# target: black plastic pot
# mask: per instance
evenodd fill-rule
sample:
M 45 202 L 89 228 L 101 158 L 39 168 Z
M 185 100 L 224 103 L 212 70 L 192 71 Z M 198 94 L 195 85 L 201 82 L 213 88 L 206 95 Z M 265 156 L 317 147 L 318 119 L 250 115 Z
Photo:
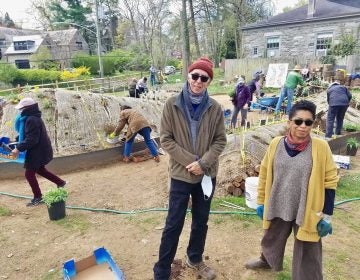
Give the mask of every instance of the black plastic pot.
M 355 147 L 351 147 L 351 149 L 348 145 L 347 147 L 347 152 L 346 154 L 350 156 L 355 156 L 357 152 L 357 149 L 359 148 Z
M 49 208 L 48 206 L 48 211 L 50 220 L 58 220 L 64 218 L 66 215 L 65 207 L 65 203 L 64 201 L 60 201 L 60 202 L 53 203 Z

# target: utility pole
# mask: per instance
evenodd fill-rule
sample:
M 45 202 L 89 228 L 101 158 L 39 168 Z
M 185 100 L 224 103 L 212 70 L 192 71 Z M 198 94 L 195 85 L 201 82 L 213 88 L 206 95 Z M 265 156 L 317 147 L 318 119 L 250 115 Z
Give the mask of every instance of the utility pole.
M 101 54 L 101 41 L 99 23 L 99 17 L 98 4 L 97 0 L 94 0 L 96 13 L 96 22 L 95 20 L 96 25 L 96 29 L 97 47 L 97 51 L 99 63 L 100 77 L 102 78 L 104 77 L 103 64 Z

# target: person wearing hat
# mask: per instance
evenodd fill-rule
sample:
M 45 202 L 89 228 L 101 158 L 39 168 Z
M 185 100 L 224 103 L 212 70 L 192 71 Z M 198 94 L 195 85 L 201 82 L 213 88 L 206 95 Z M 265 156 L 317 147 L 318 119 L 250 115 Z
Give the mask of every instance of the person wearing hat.
M 64 187 L 67 183 L 44 167 L 53 159 L 53 152 L 50 139 L 49 139 L 44 122 L 41 118 L 41 112 L 39 109 L 38 105 L 32 98 L 26 97 L 21 100 L 15 107 L 19 112 L 15 122 L 15 128 L 18 133 L 18 143 L 15 149 L 12 150 L 11 155 L 17 157 L 20 152 L 26 151 L 24 167 L 25 169 L 25 177 L 31 187 L 33 194 L 33 199 L 26 206 L 36 206 L 42 202 L 42 194 L 36 176 L 38 174 L 57 185 L 57 187 Z
M 211 201 L 214 193 L 219 163 L 219 157 L 226 145 L 226 137 L 223 110 L 220 105 L 209 96 L 207 89 L 213 78 L 213 64 L 207 57 L 201 57 L 189 66 L 187 81 L 178 95 L 169 98 L 165 104 L 161 120 L 160 137 L 162 148 L 168 152 L 170 158 L 169 163 L 170 186 L 168 215 L 162 235 L 159 253 L 159 258 L 153 268 L 155 280 L 169 280 L 171 273 L 171 265 L 176 254 L 179 239 L 184 223 L 190 196 L 192 200 L 192 223 L 189 243 L 187 249 L 186 265 L 195 270 L 197 276 L 210 280 L 216 277 L 215 271 L 205 264 L 203 260 L 203 255 L 208 227 L 207 223 L 209 215 Z
M 250 100 L 248 103 L 249 110 L 250 112 L 251 103 L 253 99 L 254 94 L 255 92 L 255 96 L 258 97 L 260 96 L 260 79 L 262 74 L 262 70 L 258 70 L 253 74 L 253 78 L 248 85 L 248 86 L 250 93 Z
M 294 69 L 288 73 L 284 86 L 281 91 L 275 110 L 275 114 L 279 114 L 282 104 L 285 98 L 287 98 L 286 114 L 288 115 L 290 110 L 292 106 L 292 102 L 295 90 L 298 85 L 304 86 L 304 81 L 300 73 L 302 69 L 300 65 L 296 65 Z
M 248 108 L 248 104 L 251 100 L 250 93 L 248 86 L 245 84 L 245 80 L 241 77 L 240 77 L 237 82 L 236 89 L 236 93 L 232 100 L 232 102 L 234 106 L 233 113 L 231 121 L 231 127 L 234 128 L 236 127 L 237 119 L 239 112 L 241 112 L 241 126 L 245 126 L 247 117 Z

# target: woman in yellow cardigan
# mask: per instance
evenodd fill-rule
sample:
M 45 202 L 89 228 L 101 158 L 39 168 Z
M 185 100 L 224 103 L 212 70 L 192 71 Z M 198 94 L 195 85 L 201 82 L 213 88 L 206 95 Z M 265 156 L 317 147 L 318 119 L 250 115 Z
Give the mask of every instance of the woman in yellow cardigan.
M 272 269 L 276 271 L 282 270 L 285 247 L 289 236 L 294 230 L 294 240 L 292 275 L 292 280 L 318 280 L 323 279 L 322 270 L 322 250 L 321 237 L 332 233 L 332 227 L 330 222 L 334 207 L 335 191 L 338 180 L 336 165 L 333 160 L 331 151 L 327 142 L 321 139 L 309 137 L 315 119 L 316 111 L 315 103 L 304 100 L 295 104 L 290 110 L 288 124 L 289 130 L 286 136 L 273 139 L 262 161 L 259 177 L 257 213 L 263 221 L 264 235 L 261 242 L 262 252 L 260 258 L 247 262 L 245 266 L 249 269 Z

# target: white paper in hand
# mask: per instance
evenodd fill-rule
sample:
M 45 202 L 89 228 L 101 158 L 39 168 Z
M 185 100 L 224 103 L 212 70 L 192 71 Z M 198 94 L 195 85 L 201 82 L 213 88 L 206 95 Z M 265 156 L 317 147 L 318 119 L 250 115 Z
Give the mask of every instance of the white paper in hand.
M 203 192 L 204 194 L 204 199 L 207 200 L 209 199 L 212 193 L 213 187 L 212 181 L 210 176 L 204 175 L 201 183 Z

